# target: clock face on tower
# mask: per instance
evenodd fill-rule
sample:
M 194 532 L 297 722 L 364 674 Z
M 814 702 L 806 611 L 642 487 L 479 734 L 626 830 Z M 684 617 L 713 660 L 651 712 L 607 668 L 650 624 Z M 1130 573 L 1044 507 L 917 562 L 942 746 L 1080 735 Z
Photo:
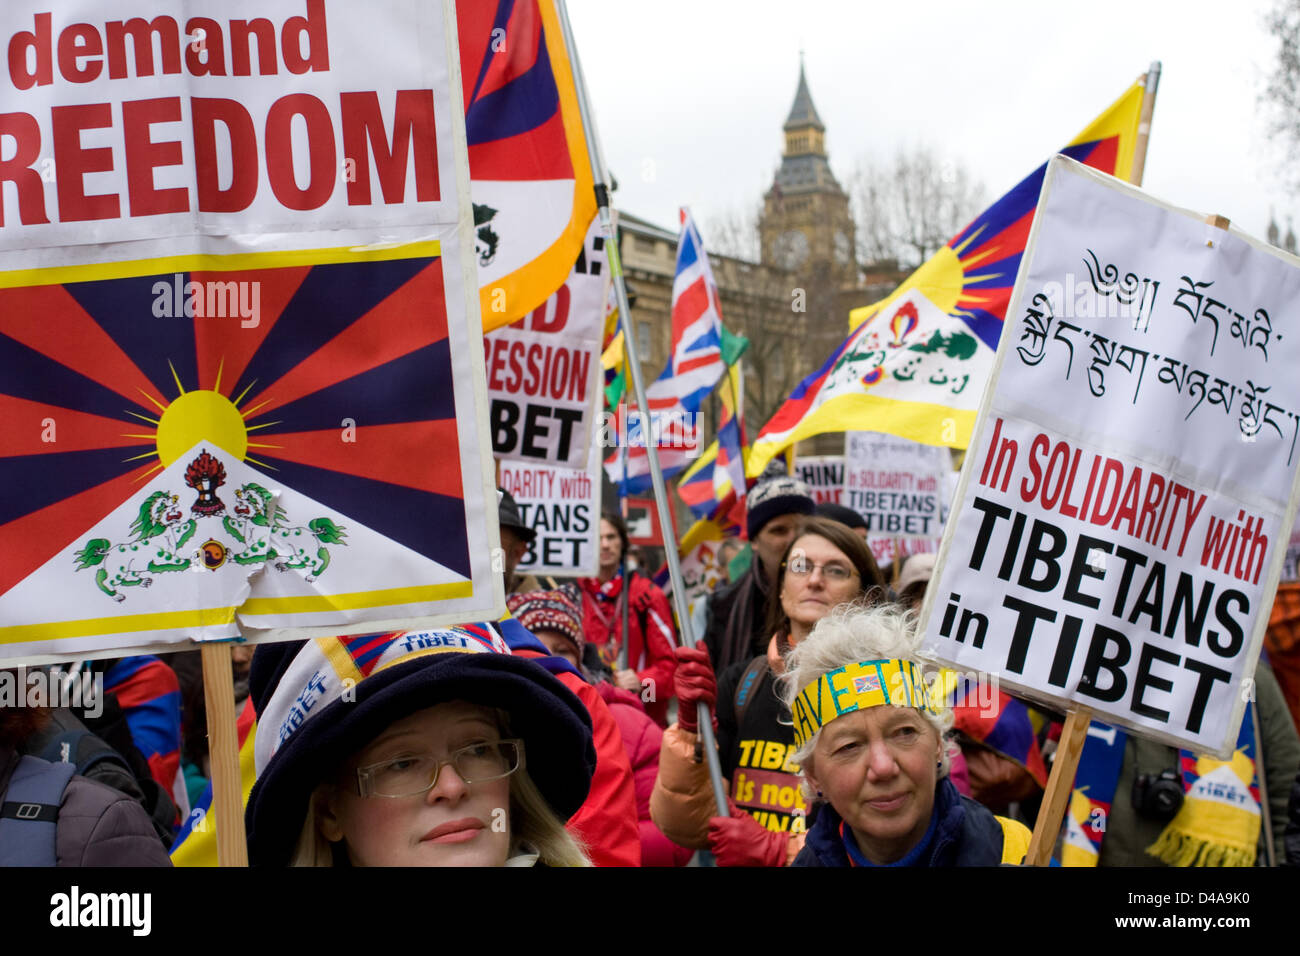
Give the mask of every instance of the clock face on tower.
M 774 240 L 772 249 L 773 257 L 777 264 L 788 269 L 799 268 L 807 258 L 809 251 L 809 246 L 807 238 L 800 230 L 790 230 L 783 233 Z

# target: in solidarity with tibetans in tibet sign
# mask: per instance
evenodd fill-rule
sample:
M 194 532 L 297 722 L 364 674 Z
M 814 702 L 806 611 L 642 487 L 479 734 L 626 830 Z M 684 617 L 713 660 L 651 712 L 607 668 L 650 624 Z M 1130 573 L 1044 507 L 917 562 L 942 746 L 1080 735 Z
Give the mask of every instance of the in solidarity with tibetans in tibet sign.
M 592 426 L 602 405 L 600 356 L 608 285 L 607 261 L 599 224 L 593 221 L 586 244 L 566 282 L 540 307 L 515 323 L 486 334 L 484 341 L 493 454 L 498 458 L 553 465 L 581 471 L 587 467 L 590 443 L 602 434 Z
M 886 563 L 895 557 L 937 550 L 954 487 L 951 454 L 947 447 L 927 445 L 890 435 L 870 432 L 848 432 L 846 436 L 846 449 L 842 503 L 860 514 L 867 523 L 868 542 L 878 563 Z
M 521 520 L 537 534 L 519 565 L 520 572 L 572 576 L 595 576 L 598 571 L 598 545 L 600 510 L 600 449 L 592 449 L 585 469 L 573 469 L 503 460 L 500 466 L 500 486 L 512 494 L 518 504 Z
M 1063 709 L 1086 706 L 1102 720 L 1195 752 L 1233 752 L 1294 517 L 1300 447 L 1300 346 L 1298 260 L 1238 232 L 1225 230 L 1058 155 L 1050 164 L 995 365 L 923 615 L 926 652 L 959 669 L 997 674 L 1010 689 Z
M 0 12 L 3 45 L 0 186 L 0 657 L 17 662 L 208 638 L 352 633 L 490 617 L 504 605 L 490 559 L 496 540 L 477 283 L 457 44 L 449 3 L 224 0 L 177 5 L 156 0 L 46 3 L 10 0 Z

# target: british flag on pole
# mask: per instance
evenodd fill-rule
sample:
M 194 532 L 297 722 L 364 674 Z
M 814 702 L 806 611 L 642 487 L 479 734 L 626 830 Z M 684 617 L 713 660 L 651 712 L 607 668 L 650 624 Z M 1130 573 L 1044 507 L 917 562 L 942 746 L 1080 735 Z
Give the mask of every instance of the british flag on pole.
M 649 436 L 656 444 L 665 478 L 680 471 L 699 454 L 699 413 L 702 404 L 728 368 L 724 353 L 724 337 L 717 288 L 701 237 L 687 209 L 680 210 L 681 223 L 672 300 L 672 352 L 662 373 L 646 391 L 650 417 Z M 628 443 L 625 493 L 640 493 L 650 486 L 643 417 L 634 411 L 629 417 L 625 405 L 615 410 L 619 440 Z M 624 481 L 622 455 L 617 449 L 604 463 L 611 480 L 616 484 Z

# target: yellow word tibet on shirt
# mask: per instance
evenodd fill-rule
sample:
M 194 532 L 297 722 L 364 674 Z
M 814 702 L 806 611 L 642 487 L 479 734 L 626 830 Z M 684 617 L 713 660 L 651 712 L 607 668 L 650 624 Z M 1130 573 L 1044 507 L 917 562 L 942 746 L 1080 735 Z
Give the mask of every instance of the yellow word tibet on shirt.
M 805 831 L 807 807 L 800 791 L 797 765 L 792 759 L 797 747 L 776 741 L 757 739 L 746 739 L 738 741 L 739 757 L 733 776 L 731 794 L 733 801 L 770 831 L 799 833 Z

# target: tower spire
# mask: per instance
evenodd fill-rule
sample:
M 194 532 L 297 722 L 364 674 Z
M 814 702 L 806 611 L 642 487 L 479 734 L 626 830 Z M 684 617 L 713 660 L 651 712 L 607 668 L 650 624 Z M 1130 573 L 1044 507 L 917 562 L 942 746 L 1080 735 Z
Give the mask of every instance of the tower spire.
M 802 50 L 801 52 L 799 78 L 795 99 L 783 128 L 787 132 L 799 129 L 813 128 L 820 132 L 825 133 L 825 127 L 817 113 L 807 86 Z

